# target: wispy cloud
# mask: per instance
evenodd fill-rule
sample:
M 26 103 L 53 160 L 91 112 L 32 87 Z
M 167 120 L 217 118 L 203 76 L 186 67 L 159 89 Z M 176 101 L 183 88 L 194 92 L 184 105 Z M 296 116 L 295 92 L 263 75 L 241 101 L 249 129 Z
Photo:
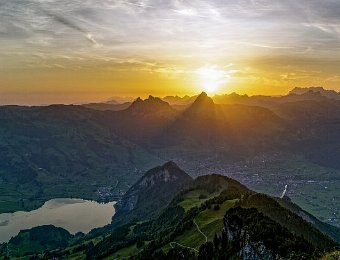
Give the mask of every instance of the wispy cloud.
M 72 29 L 77 32 L 81 33 L 84 37 L 87 40 L 95 46 L 99 46 L 98 42 L 96 41 L 91 33 L 86 30 L 81 26 L 71 19 L 68 18 L 57 13 L 54 13 L 43 9 L 40 10 L 46 15 L 51 18 L 55 21 Z
M 241 44 L 246 45 L 262 48 L 269 49 L 292 49 L 295 47 L 289 46 L 274 46 L 266 44 L 262 44 L 249 42 L 240 42 Z
M 236 68 L 242 70 L 250 64 L 261 69 L 253 78 L 260 81 L 261 73 L 275 70 L 275 77 L 282 79 L 297 78 L 302 74 L 297 72 L 298 67 L 305 67 L 313 71 L 319 68 L 329 77 L 337 74 L 340 57 L 340 0 L 284 0 L 235 0 L 231 1 L 215 0 L 86 0 L 0 0 L 0 67 L 3 71 L 11 69 L 23 70 L 29 65 L 38 71 L 40 67 L 58 69 L 98 70 L 143 72 L 152 75 L 159 74 L 183 77 L 193 75 L 196 69 L 207 64 L 217 65 L 224 70 L 230 70 L 220 65 L 232 61 Z M 283 66 L 292 66 L 283 70 Z
M 318 29 L 329 34 L 331 34 L 335 36 L 340 36 L 340 22 L 338 23 L 319 23 L 315 22 L 313 23 L 303 23 L 304 26 L 309 27 L 313 27 Z

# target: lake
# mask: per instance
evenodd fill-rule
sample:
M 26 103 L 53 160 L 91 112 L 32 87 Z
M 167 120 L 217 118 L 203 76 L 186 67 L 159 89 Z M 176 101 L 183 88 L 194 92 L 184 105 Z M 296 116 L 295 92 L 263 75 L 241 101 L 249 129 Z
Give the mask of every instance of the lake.
M 67 230 L 72 234 L 79 232 L 87 233 L 94 228 L 104 226 L 110 223 L 115 212 L 114 207 L 115 202 L 113 202 L 102 204 L 92 201 L 77 199 L 61 198 L 63 199 L 53 199 L 48 201 L 41 207 L 35 210 L 28 212 L 20 211 L 13 213 L 6 213 L 0 214 L 0 243 L 9 241 L 12 236 L 16 236 L 20 230 L 33 228 L 33 227 L 50 224 L 59 227 L 61 227 Z

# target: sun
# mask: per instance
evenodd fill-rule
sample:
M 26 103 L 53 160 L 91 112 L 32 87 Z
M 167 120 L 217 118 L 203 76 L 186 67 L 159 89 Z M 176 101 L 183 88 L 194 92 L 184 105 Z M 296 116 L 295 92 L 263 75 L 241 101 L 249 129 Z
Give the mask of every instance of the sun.
M 219 87 L 219 84 L 215 82 L 206 82 L 203 86 L 203 88 L 206 92 L 211 93 L 213 93 L 217 91 Z
M 196 72 L 198 76 L 199 83 L 203 90 L 209 93 L 216 93 L 222 85 L 223 85 L 228 82 L 229 77 L 228 73 L 224 70 L 220 69 L 215 65 L 206 65 L 196 70 Z

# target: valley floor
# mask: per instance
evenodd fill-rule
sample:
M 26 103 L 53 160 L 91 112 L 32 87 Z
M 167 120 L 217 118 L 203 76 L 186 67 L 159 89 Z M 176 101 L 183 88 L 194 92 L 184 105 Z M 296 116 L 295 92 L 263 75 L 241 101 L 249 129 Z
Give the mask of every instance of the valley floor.
M 180 165 L 191 175 L 196 176 L 214 173 L 224 175 L 240 181 L 241 183 L 258 192 L 262 192 L 273 196 L 280 197 L 286 185 L 288 185 L 287 195 L 302 208 L 325 222 L 335 226 L 340 227 L 340 205 L 338 202 L 340 199 L 339 189 L 340 185 L 340 170 L 323 167 L 312 163 L 301 156 L 275 153 L 270 155 L 262 155 L 247 161 L 232 163 L 225 163 L 222 158 L 214 157 L 198 160 L 193 156 L 190 161 L 179 158 L 172 158 Z

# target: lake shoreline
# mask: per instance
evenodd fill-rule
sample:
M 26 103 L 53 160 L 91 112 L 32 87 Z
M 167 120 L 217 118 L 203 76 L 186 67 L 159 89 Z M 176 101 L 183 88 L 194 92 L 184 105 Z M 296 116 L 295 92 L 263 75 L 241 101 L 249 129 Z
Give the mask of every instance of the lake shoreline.
M 19 211 L 23 212 L 27 212 L 35 210 L 43 206 L 46 202 L 50 200 L 64 198 L 60 196 L 47 196 L 47 197 L 35 199 L 33 204 L 29 204 L 29 206 L 25 208 L 19 206 L 13 207 L 9 207 L 8 211 L 4 209 L 0 210 L 0 216 L 1 214 L 10 213 L 14 213 Z M 66 198 L 75 199 L 80 199 L 102 203 L 103 201 L 100 199 L 89 196 L 70 196 Z M 103 203 L 108 203 L 118 201 L 120 200 L 122 196 L 114 196 L 116 197 L 112 197 L 112 199 L 106 201 Z M 3 202 L 8 202 L 4 200 Z M 0 200 L 1 202 L 1 197 Z
M 112 201 L 107 203 L 94 201 L 95 200 L 86 200 L 78 198 L 56 198 L 46 201 L 40 208 L 30 211 L 17 211 L 13 213 L 4 213 L 0 214 L 0 243 L 7 242 L 9 241 L 11 237 L 16 236 L 20 230 L 25 230 L 44 225 L 52 225 L 56 227 L 60 227 L 66 230 L 71 234 L 75 234 L 78 232 L 88 233 L 93 229 L 101 227 L 110 224 L 115 213 L 115 207 L 116 201 Z

